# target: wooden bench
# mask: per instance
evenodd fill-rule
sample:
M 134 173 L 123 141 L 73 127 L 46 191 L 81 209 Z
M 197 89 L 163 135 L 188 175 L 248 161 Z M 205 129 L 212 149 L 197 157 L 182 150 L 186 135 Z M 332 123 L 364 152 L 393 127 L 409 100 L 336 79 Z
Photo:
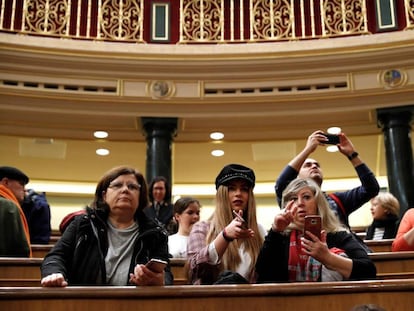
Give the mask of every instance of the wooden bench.
M 387 310 L 412 310 L 414 303 L 414 280 L 392 280 L 376 281 L 308 283 L 233 285 L 207 285 L 143 287 L 111 287 L 107 286 L 91 287 L 46 288 L 36 287 L 14 287 L 0 288 L 0 310 L 30 311 L 56 310 L 63 311 L 70 310 L 98 310 L 103 311 L 122 310 L 161 311 L 169 310 L 173 311 L 260 310 L 290 311 L 305 308 L 310 311 L 350 310 L 353 306 L 362 304 L 371 303 L 379 305 Z
M 41 277 L 40 268 L 43 258 L 12 258 L 0 257 L 0 286 L 24 286 L 39 286 Z M 170 261 L 171 270 L 174 276 L 174 285 L 182 285 L 187 284 L 187 280 L 184 269 L 186 259 L 177 259 L 173 258 Z
M 54 236 L 53 234 L 51 237 L 50 235 L 49 244 L 54 245 L 61 237 L 60 235 Z
M 394 239 L 384 239 L 382 240 L 364 240 L 364 243 L 374 252 L 391 252 L 392 250 L 392 241 L 393 243 Z
M 32 253 L 32 257 L 35 258 L 44 258 L 47 253 L 52 249 L 54 245 L 52 244 L 33 244 L 31 245 Z
M 43 258 L 12 258 L 0 257 L 0 287 L 11 286 L 39 286 L 41 277 L 40 268 Z
M 170 262 L 171 271 L 174 277 L 174 285 L 183 285 L 188 284 L 187 275 L 186 277 L 185 267 L 186 259 L 182 258 L 172 258 L 171 257 Z
M 380 279 L 404 278 L 405 279 L 414 277 L 414 252 L 377 252 L 369 254 L 369 255 L 377 267 L 377 278 Z M 9 284 L 17 284 L 19 279 L 30 284 L 35 284 L 35 279 L 40 285 L 40 266 L 43 259 L 41 258 L 0 258 L 0 283 L 3 287 L 7 285 L 8 279 L 13 282 Z M 174 285 L 188 285 L 185 270 L 186 259 L 179 259 L 171 258 L 171 270 L 174 276 Z
M 384 277 L 388 277 L 392 274 L 398 275 L 402 273 L 407 273 L 414 272 L 414 251 L 410 251 L 406 252 L 380 252 L 370 253 L 369 256 L 374 262 L 377 268 L 377 277 L 380 278 Z

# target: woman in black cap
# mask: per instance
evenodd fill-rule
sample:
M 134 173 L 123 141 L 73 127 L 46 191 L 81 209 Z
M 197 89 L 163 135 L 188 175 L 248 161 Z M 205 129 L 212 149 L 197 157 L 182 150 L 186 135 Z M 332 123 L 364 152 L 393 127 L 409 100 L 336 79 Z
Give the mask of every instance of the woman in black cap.
M 263 227 L 258 225 L 256 217 L 256 205 L 253 190 L 255 183 L 255 174 L 250 168 L 237 164 L 231 164 L 224 167 L 216 178 L 216 207 L 212 216 L 206 221 L 201 221 L 193 225 L 189 238 L 188 247 L 189 279 L 192 284 L 247 283 L 255 283 L 254 269 L 257 257 L 263 242 L 265 231 Z

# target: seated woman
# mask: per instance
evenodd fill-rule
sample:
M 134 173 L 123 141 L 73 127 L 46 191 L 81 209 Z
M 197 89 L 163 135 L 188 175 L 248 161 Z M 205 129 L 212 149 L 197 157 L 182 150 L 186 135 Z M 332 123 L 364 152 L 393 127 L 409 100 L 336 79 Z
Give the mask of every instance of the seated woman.
M 395 238 L 392 245 L 392 251 L 414 251 L 414 208 L 409 208 L 404 214 L 402 218 Z
M 188 237 L 190 233 L 192 227 L 195 223 L 199 221 L 200 217 L 200 205 L 199 201 L 191 197 L 182 197 L 175 202 L 174 207 L 174 217 L 178 225 L 178 233 L 168 236 L 168 246 L 170 255 L 174 258 L 187 258 L 187 247 Z
M 256 259 L 263 242 L 265 231 L 257 222 L 256 215 L 256 205 L 253 190 L 255 183 L 254 171 L 247 167 L 237 164 L 231 164 L 224 167 L 216 178 L 216 207 L 211 217 L 206 221 L 201 221 L 193 225 L 188 242 L 188 260 L 189 276 L 191 284 L 236 283 L 252 283 L 256 280 L 254 270 Z
M 339 223 L 338 219 L 332 211 L 324 195 L 318 185 L 311 179 L 298 179 L 292 181 L 283 192 L 282 202 L 283 212 L 275 216 L 272 227 L 267 236 L 256 263 L 256 269 L 258 276 L 258 283 L 275 282 L 302 282 L 344 280 L 354 280 L 371 279 L 376 277 L 376 268 L 364 249 L 351 233 Z M 321 215 L 321 239 L 308 231 L 304 231 L 305 215 Z M 308 235 L 309 239 L 304 237 L 304 233 Z
M 373 221 L 367 229 L 365 240 L 374 240 L 391 239 L 395 238 L 397 231 L 398 227 L 399 213 L 400 206 L 398 201 L 391 193 L 387 192 L 380 192 L 377 196 L 371 199 L 371 210 Z
M 111 285 L 115 286 L 136 285 L 164 285 L 164 271 L 154 271 L 144 265 L 151 259 L 156 259 L 168 262 L 168 251 L 167 232 L 153 220 L 144 215 L 143 209 L 148 205 L 148 192 L 146 182 L 142 174 L 132 168 L 123 166 L 110 169 L 98 182 L 91 207 L 87 207 L 86 212 L 76 216 L 70 223 L 54 247 L 45 257 L 41 267 L 41 285 L 47 287 L 63 287 L 69 285 Z

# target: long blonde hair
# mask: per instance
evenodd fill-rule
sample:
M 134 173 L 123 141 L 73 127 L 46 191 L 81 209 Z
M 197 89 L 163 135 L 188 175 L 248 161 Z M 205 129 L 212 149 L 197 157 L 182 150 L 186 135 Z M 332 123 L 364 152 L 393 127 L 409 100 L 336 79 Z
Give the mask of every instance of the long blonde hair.
M 211 243 L 233 219 L 231 204 L 229 197 L 228 186 L 222 185 L 217 189 L 216 196 L 216 207 L 214 212 L 210 218 L 210 229 L 207 235 L 206 240 L 207 244 Z M 250 271 L 254 271 L 255 264 L 263 242 L 263 237 L 261 236 L 257 222 L 256 211 L 256 204 L 253 190 L 250 186 L 247 210 L 244 212 L 243 217 L 247 223 L 249 228 L 255 232 L 255 236 L 249 239 L 241 240 L 245 248 L 245 251 L 250 254 L 252 260 L 250 266 Z M 228 247 L 222 258 L 222 268 L 226 270 L 235 270 L 242 260 L 239 254 L 237 241 L 228 244 Z
M 292 181 L 289 184 L 283 192 L 282 197 L 282 203 L 283 209 L 292 197 L 296 196 L 298 192 L 304 188 L 309 188 L 314 195 L 316 201 L 318 213 L 322 219 L 322 229 L 326 230 L 326 232 L 348 231 L 340 222 L 338 218 L 332 210 L 324 194 L 321 190 L 318 184 L 314 183 L 316 182 L 309 178 L 301 179 L 303 178 L 297 178 Z M 287 229 L 304 229 L 298 227 L 297 224 L 291 223 Z

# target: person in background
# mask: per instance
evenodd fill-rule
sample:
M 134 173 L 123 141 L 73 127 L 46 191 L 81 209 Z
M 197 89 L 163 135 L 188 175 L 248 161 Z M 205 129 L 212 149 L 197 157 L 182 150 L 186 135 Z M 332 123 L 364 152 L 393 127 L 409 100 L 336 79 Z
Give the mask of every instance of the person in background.
M 166 231 L 153 220 L 149 218 L 143 213 L 143 209 L 148 205 L 148 191 L 146 182 L 142 174 L 133 168 L 126 166 L 120 166 L 112 169 L 105 173 L 97 185 L 94 199 L 90 207 L 86 207 L 86 212 L 77 216 L 70 222 L 60 238 L 52 249 L 45 257 L 41 266 L 41 285 L 47 287 L 63 287 L 69 285 L 110 285 L 114 286 L 137 285 L 164 285 L 164 271 L 158 272 L 151 270 L 144 265 L 151 259 L 160 259 L 168 262 L 168 237 Z
M 311 178 L 303 179 L 299 178 L 294 180 L 288 185 L 283 193 L 282 201 L 283 211 L 275 216 L 272 226 L 267 235 L 256 263 L 256 269 L 258 276 L 257 283 L 282 282 L 320 282 L 342 280 L 357 280 L 372 279 L 376 277 L 376 267 L 362 246 L 339 220 L 330 208 L 329 204 L 319 186 Z M 304 232 L 305 215 L 321 215 L 321 234 L 320 238 L 308 231 Z M 309 237 L 305 238 L 305 232 Z
M 350 228 L 349 223 L 348 216 L 378 194 L 380 187 L 373 173 L 361 159 L 350 139 L 343 133 L 338 134 L 339 142 L 337 145 L 339 152 L 343 154 L 353 166 L 361 182 L 362 185 L 347 191 L 336 192 L 326 196 L 331 207 L 338 217 L 341 222 Z M 328 140 L 323 131 L 319 130 L 312 133 L 308 138 L 306 145 L 302 151 L 291 160 L 281 173 L 276 182 L 275 190 L 279 205 L 281 206 L 282 193 L 289 183 L 296 178 L 312 178 L 321 188 L 323 180 L 323 173 L 319 162 L 308 157 L 321 145 L 325 146 Z
M 31 241 L 31 244 L 48 244 L 50 239 L 51 233 L 51 218 L 50 207 L 44 192 L 40 193 L 35 192 L 33 189 L 27 189 L 25 192 L 25 196 L 24 200 L 22 204 L 22 208 L 25 214 L 28 223 Z
M 29 181 L 28 176 L 20 170 L 14 167 L 6 166 L 1 166 L 0 169 L 0 257 L 31 257 L 30 233 L 26 218 L 20 204 L 24 201 L 25 186 Z
M 193 284 L 254 283 L 255 279 L 254 267 L 262 244 L 265 233 L 264 228 L 257 223 L 256 214 L 256 204 L 253 189 L 255 185 L 255 175 L 252 169 L 238 164 L 229 164 L 224 167 L 218 175 L 215 182 L 216 190 L 216 207 L 211 217 L 206 221 L 200 221 L 194 224 L 189 236 L 187 253 L 189 274 L 189 281 Z
M 190 233 L 191 229 L 194 224 L 200 220 L 200 205 L 199 201 L 191 197 L 182 197 L 175 202 L 174 207 L 174 217 L 178 225 L 178 233 L 168 236 L 168 243 L 169 251 L 170 255 L 174 258 L 187 258 L 187 247 L 188 237 Z
M 174 219 L 173 214 L 173 205 L 171 202 L 171 188 L 166 178 L 162 176 L 156 176 L 151 182 L 149 186 L 149 193 L 150 205 L 143 211 L 151 218 L 156 219 L 165 226 L 166 229 L 169 234 L 173 234 L 177 232 L 177 225 Z
M 403 215 L 398 228 L 397 234 L 392 244 L 392 251 L 414 251 L 414 208 L 409 208 Z
M 365 240 L 374 240 L 391 239 L 395 238 L 397 232 L 398 226 L 400 205 L 398 200 L 391 193 L 387 192 L 380 192 L 377 196 L 371 199 L 371 208 L 370 208 L 373 219 L 373 221 L 367 229 Z

